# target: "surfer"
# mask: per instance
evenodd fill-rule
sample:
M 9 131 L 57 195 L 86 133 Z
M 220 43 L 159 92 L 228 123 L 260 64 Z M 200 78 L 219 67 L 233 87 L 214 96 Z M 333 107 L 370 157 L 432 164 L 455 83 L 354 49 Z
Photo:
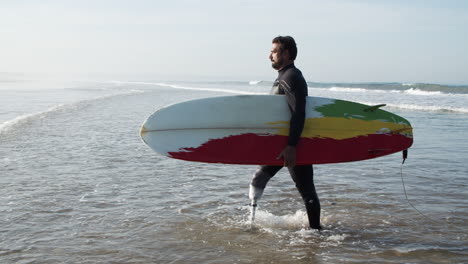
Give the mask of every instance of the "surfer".
M 300 70 L 295 67 L 294 63 L 297 53 L 297 49 L 295 41 L 291 36 L 278 36 L 273 39 L 272 44 L 272 48 L 269 57 L 273 68 L 278 71 L 278 76 L 274 83 L 270 93 L 273 94 L 285 95 L 291 113 L 290 126 L 290 130 L 287 145 L 282 152 L 278 154 L 278 159 L 283 159 L 285 166 L 280 166 L 264 165 L 260 166 L 254 175 L 250 184 L 249 197 L 252 201 L 253 208 L 255 208 L 258 199 L 260 199 L 269 180 L 283 167 L 287 167 L 292 178 L 296 186 L 304 201 L 308 217 L 310 228 L 320 230 L 320 203 L 315 188 L 313 180 L 313 169 L 312 165 L 296 165 L 296 147 L 300 142 L 300 137 L 304 127 L 306 96 L 308 96 L 308 91 L 307 84 Z M 252 215 L 252 221 L 254 216 L 254 209 Z

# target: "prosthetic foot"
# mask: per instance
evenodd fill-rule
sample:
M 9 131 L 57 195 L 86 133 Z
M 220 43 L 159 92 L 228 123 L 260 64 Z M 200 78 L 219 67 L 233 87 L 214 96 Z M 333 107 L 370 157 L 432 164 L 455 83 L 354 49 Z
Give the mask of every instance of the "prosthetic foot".
M 251 205 L 250 203 L 251 208 L 251 212 L 250 219 L 252 225 L 255 219 L 255 214 L 257 206 L 257 201 L 260 199 L 263 194 L 264 189 L 261 189 L 252 185 L 250 185 L 249 194 L 249 198 L 251 201 Z

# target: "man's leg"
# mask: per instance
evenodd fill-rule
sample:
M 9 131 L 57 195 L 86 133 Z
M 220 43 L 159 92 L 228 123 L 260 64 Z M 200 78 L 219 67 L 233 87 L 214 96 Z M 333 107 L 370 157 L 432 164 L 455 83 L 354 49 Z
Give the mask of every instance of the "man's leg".
M 313 180 L 313 169 L 312 165 L 300 165 L 288 169 L 292 178 L 296 184 L 296 186 L 302 197 L 304 201 L 309 221 L 310 227 L 314 229 L 321 229 L 320 220 L 320 202 L 316 192 Z
M 249 198 L 252 200 L 252 204 L 255 204 L 258 199 L 260 199 L 263 194 L 263 192 L 268 182 L 282 167 L 283 166 L 270 166 L 264 165 L 266 166 L 260 166 L 256 172 L 255 173 L 250 184 Z

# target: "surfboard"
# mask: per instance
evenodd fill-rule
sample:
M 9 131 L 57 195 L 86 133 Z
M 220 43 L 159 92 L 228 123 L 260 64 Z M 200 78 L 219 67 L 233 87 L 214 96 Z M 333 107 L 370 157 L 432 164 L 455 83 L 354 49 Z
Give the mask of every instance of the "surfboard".
M 284 161 L 276 159 L 287 144 L 291 114 L 284 95 L 238 95 L 197 99 L 174 104 L 160 109 L 148 117 L 141 127 L 140 134 L 143 141 L 153 150 L 167 157 L 189 161 L 213 163 L 270 165 L 282 165 Z M 413 144 L 413 132 L 410 122 L 399 116 L 381 109 L 383 105 L 371 106 L 353 102 L 335 99 L 318 97 L 307 97 L 305 126 L 297 147 L 297 164 L 318 164 L 348 162 L 375 158 L 408 149 Z

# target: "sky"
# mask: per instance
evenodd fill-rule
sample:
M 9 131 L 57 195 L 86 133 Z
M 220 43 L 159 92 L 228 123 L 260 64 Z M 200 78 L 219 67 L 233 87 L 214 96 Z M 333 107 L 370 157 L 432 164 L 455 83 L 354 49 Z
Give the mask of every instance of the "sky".
M 299 0 L 278 1 L 274 0 L 163 0 L 0 0 L 0 73 L 41 73 L 55 75 L 71 74 L 113 76 L 119 78 L 188 79 L 202 78 L 216 80 L 270 80 L 277 76 L 268 58 L 272 39 L 279 35 L 292 35 L 298 44 L 298 56 L 295 62 L 308 81 L 321 82 L 423 82 L 453 84 L 468 84 L 468 1 L 460 0 Z

